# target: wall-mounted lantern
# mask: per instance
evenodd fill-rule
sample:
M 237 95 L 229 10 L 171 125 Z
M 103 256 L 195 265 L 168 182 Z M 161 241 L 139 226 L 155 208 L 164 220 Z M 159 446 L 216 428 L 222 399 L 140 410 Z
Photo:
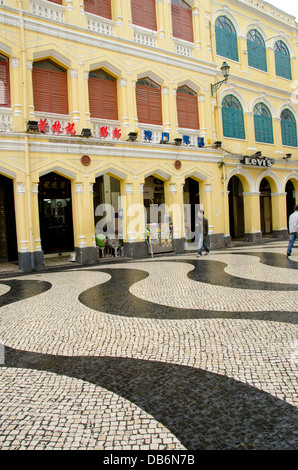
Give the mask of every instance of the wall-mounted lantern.
M 212 97 L 214 93 L 215 92 L 219 89 L 222 84 L 228 80 L 230 66 L 226 63 L 228 62 L 223 62 L 221 69 L 224 79 L 214 84 L 211 84 L 211 93 Z

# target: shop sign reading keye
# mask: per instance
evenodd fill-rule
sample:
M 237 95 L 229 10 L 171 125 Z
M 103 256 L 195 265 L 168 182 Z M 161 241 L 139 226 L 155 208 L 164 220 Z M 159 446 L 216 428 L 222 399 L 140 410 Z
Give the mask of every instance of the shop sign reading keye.
M 241 163 L 248 165 L 256 166 L 261 167 L 271 167 L 275 162 L 276 161 L 272 158 L 262 157 L 264 158 L 252 157 L 244 157 L 242 161 L 241 159 Z

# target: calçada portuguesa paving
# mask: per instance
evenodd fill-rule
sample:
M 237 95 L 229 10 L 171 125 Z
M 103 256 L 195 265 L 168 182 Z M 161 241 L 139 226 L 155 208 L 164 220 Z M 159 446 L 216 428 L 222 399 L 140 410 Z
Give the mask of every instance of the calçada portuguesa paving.
M 0 343 L 4 344 L 4 360 L 0 368 L 0 450 L 230 450 L 234 449 L 293 450 L 298 448 L 297 419 L 297 362 L 298 354 L 297 325 L 298 247 L 294 247 L 293 256 L 288 260 L 285 254 L 286 241 L 275 241 L 267 244 L 219 250 L 197 259 L 194 253 L 162 256 L 139 260 L 115 260 L 88 267 L 75 266 L 27 275 L 8 275 L 0 278 Z

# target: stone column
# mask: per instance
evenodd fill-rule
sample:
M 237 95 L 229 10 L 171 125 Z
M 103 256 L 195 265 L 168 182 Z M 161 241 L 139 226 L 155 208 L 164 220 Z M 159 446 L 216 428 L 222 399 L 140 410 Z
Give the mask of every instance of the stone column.
M 277 158 L 278 158 L 284 154 L 283 150 L 282 149 L 282 142 L 281 123 L 281 119 L 277 117 L 274 117 L 272 121 L 273 130 L 274 142 L 276 150 L 275 149 L 275 154 Z
M 184 253 L 184 218 L 183 195 L 183 188 L 184 178 L 183 180 L 178 176 L 174 177 L 171 177 L 171 179 L 164 182 L 165 199 L 165 203 L 167 208 L 168 213 L 171 215 L 173 227 L 173 249 L 175 253 Z
M 28 221 L 26 216 L 27 212 L 26 207 L 25 185 L 25 181 L 20 181 L 20 180 L 14 183 L 15 214 L 16 220 L 17 243 L 18 247 L 18 253 L 19 269 L 24 272 L 31 272 L 31 263 L 29 249 L 29 244 Z
M 88 86 L 89 74 L 89 70 L 84 70 L 83 72 L 84 76 L 84 80 L 81 79 L 80 82 L 82 84 L 83 88 L 82 93 L 80 93 L 80 100 L 81 120 L 81 127 L 84 128 L 91 128 L 91 117 L 90 113 L 89 94 Z M 84 109 L 84 116 L 82 113 L 82 109 Z M 81 129 L 79 129 L 80 134 L 81 133 Z
M 84 265 L 97 264 L 99 259 L 98 248 L 94 244 L 94 237 L 95 233 L 94 224 L 94 214 L 92 208 L 92 198 L 90 190 L 90 182 L 85 180 L 84 182 L 75 182 L 74 203 L 74 232 L 75 244 L 76 262 Z M 93 214 L 93 223 L 91 220 Z
M 78 126 L 80 119 L 80 114 L 78 102 L 78 97 L 79 93 L 78 86 L 78 70 L 76 69 L 71 69 L 70 72 L 71 91 L 72 99 L 72 105 L 71 114 L 70 112 L 72 122 L 77 124 Z
M 194 50 L 194 57 L 199 57 L 201 53 L 202 43 L 201 37 L 200 20 L 200 14 L 199 9 L 196 5 L 192 10 L 193 30 Z
M 260 192 L 243 192 L 244 217 L 245 231 L 245 240 L 250 242 L 256 242 L 262 239 L 261 227 L 260 216 Z
M 269 84 L 275 86 L 278 82 L 277 78 L 276 77 L 275 56 L 274 47 L 268 45 L 267 48 L 267 54 L 268 62 L 267 62 L 269 78 Z
M 33 229 L 34 241 L 35 263 L 35 269 L 40 270 L 44 268 L 44 253 L 41 244 L 39 216 L 38 192 L 39 182 L 32 182 L 32 211 Z
M 162 87 L 162 103 L 163 123 L 163 131 L 166 132 L 171 132 L 171 121 L 170 114 L 169 95 L 169 89 L 166 85 L 165 87 Z
M 23 132 L 22 107 L 22 103 L 20 83 L 20 62 L 19 58 L 11 57 L 11 73 L 12 77 L 11 77 L 13 85 L 11 91 L 12 103 L 11 108 L 12 106 L 12 129 L 16 132 Z
M 287 220 L 286 197 L 286 192 L 282 193 L 271 193 L 272 209 L 272 228 L 273 236 L 277 238 L 286 239 L 288 238 Z
M 120 105 L 120 114 L 121 128 L 121 132 L 123 139 L 126 139 L 129 131 L 130 123 L 129 113 L 128 98 L 127 79 L 123 78 L 121 78 L 119 82 L 119 91 L 120 97 L 119 101 Z
M 27 95 L 28 113 L 29 120 L 35 120 L 35 111 L 33 93 L 33 80 L 32 75 L 33 65 L 33 61 L 31 60 L 27 60 L 27 74 L 26 72 L 27 78 Z
M 114 0 L 114 7 L 115 29 L 115 35 L 133 41 L 134 37 L 133 29 L 131 27 L 132 23 L 131 4 L 130 0 Z
M 205 103 L 205 95 L 201 94 L 198 96 L 199 116 L 200 136 L 200 137 L 204 137 L 206 140 L 207 134 L 207 124 L 206 120 Z
M 144 216 L 143 193 L 143 185 L 138 178 L 133 179 L 128 179 L 121 181 L 120 187 L 121 189 L 121 208 L 123 215 L 123 234 L 124 254 L 129 257 L 136 258 L 147 256 L 148 252 L 145 239 L 145 223 Z

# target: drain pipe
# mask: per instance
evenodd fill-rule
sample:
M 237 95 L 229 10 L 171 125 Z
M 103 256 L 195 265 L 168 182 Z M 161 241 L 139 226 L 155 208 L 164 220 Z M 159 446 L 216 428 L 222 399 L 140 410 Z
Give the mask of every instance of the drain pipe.
M 25 193 L 26 199 L 28 222 L 28 238 L 29 236 L 28 245 L 29 251 L 31 255 L 30 262 L 31 260 L 31 270 L 35 270 L 35 259 L 34 244 L 33 227 L 32 210 L 31 185 L 30 170 L 29 147 L 29 136 L 25 132 L 25 185 L 26 189 Z M 20 35 L 21 47 L 22 69 L 23 114 L 24 120 L 24 127 L 23 131 L 27 132 L 28 112 L 28 96 L 27 92 L 28 88 L 27 77 L 27 59 L 25 37 L 24 29 L 23 10 L 22 0 L 18 0 L 18 5 L 20 21 Z

